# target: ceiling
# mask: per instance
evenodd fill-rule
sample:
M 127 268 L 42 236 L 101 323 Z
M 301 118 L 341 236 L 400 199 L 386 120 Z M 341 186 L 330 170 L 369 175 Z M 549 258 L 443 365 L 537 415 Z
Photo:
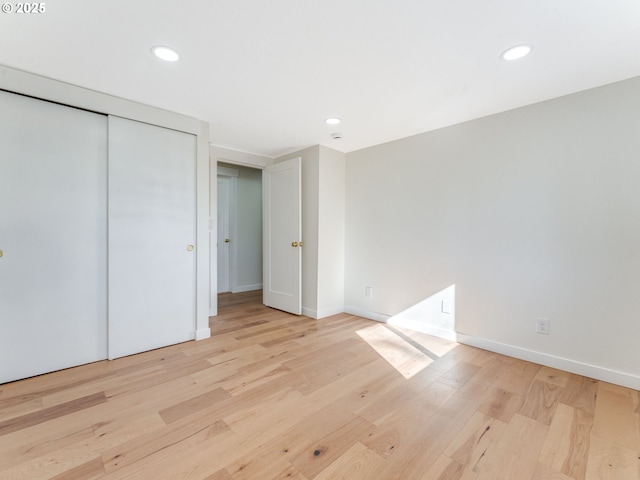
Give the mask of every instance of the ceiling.
M 45 3 L 44 14 L 0 13 L 0 64 L 192 116 L 209 122 L 212 144 L 273 158 L 317 143 L 346 152 L 640 75 L 640 0 L 192 0 L 185 2 L 162 0 L 53 0 Z M 534 48 L 530 56 L 511 62 L 502 61 L 499 56 L 508 46 L 530 42 Z M 173 47 L 182 55 L 178 63 L 165 63 L 151 56 L 150 47 L 160 44 Z M 327 126 L 323 120 L 331 115 L 343 118 L 339 126 Z M 343 139 L 331 139 L 333 132 L 343 133 Z

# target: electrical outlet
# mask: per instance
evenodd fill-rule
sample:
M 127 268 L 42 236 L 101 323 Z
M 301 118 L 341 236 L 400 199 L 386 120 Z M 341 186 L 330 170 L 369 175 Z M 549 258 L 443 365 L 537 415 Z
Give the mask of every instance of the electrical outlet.
M 366 287 L 365 288 L 365 296 L 369 298 L 372 298 L 373 296 L 373 287 L 368 286 Z
M 545 318 L 537 318 L 536 321 L 536 332 L 540 334 L 549 335 L 550 331 L 550 323 L 549 319 Z

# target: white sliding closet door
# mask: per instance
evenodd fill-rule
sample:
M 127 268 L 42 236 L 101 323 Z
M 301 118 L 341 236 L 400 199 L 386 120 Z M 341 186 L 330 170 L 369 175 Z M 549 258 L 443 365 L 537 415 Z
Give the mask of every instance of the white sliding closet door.
M 189 134 L 138 122 L 109 116 L 108 234 L 109 248 L 108 273 L 109 344 L 109 359 L 115 358 L 193 339 L 195 335 L 196 268 L 196 136 Z
M 0 383 L 6 382 L 103 359 L 107 356 L 106 278 L 106 204 L 107 118 L 102 115 L 0 91 L 0 251 Z

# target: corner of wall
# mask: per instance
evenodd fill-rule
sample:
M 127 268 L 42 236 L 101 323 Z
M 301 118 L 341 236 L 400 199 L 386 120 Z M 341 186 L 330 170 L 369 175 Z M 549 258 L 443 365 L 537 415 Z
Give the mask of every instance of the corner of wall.
M 196 341 L 205 339 L 211 337 L 211 332 L 210 328 L 206 327 L 208 328 L 202 328 L 195 331 L 195 339 Z

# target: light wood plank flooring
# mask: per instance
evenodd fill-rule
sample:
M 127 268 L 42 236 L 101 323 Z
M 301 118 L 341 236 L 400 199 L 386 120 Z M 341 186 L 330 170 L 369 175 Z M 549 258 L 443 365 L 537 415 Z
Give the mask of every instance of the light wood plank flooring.
M 211 319 L 212 339 L 178 345 L 108 362 L 100 362 L 0 386 L 0 479 L 110 479 L 267 480 L 271 479 L 494 480 L 640 479 L 640 392 L 343 314 L 317 321 L 262 307 L 259 292 L 220 296 L 220 316 Z

